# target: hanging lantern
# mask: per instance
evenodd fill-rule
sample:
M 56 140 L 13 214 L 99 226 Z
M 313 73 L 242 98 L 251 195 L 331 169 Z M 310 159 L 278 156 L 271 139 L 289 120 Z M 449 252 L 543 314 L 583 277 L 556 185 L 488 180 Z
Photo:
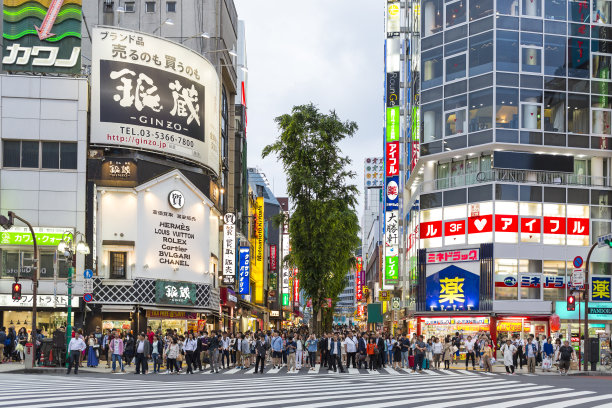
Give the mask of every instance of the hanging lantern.
M 554 314 L 550 316 L 550 328 L 551 332 L 556 332 L 560 330 L 560 317 L 556 314 Z

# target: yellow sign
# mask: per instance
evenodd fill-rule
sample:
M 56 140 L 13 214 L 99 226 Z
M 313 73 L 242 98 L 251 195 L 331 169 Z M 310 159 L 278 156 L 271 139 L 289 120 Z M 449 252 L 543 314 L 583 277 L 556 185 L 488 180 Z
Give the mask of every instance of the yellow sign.
M 382 301 L 388 301 L 391 299 L 391 295 L 390 291 L 385 290 L 381 290 L 379 293 L 379 300 Z
M 263 197 L 259 197 L 256 199 L 255 212 L 255 229 L 254 252 L 255 256 L 252 258 L 251 271 L 252 277 L 255 282 L 254 299 L 252 300 L 256 303 L 263 303 L 263 292 L 264 274 L 263 270 L 264 262 L 264 201 Z
M 444 278 L 439 280 L 441 285 L 439 301 L 440 303 L 449 302 L 449 304 L 454 304 L 456 301 L 460 303 L 464 303 L 465 299 L 463 291 L 463 286 L 464 278 L 454 277 L 456 278 Z
M 497 329 L 498 331 L 507 332 L 520 332 L 522 324 L 519 322 L 502 321 L 497 323 Z M 529 331 L 530 327 L 524 327 L 524 331 Z
M 610 300 L 611 296 L 610 289 L 610 280 L 601 280 L 593 278 L 592 282 L 593 288 L 592 299 L 605 300 Z

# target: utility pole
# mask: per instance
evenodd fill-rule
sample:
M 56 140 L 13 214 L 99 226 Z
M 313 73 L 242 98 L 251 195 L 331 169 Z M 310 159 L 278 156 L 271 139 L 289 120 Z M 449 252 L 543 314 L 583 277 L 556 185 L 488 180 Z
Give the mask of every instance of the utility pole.
M 586 260 L 585 273 L 585 280 L 584 301 L 585 305 L 584 334 L 584 355 L 583 360 L 584 372 L 588 371 L 588 360 L 590 357 L 589 330 L 588 332 L 589 319 L 588 315 L 589 315 L 588 307 L 589 297 L 589 270 L 590 258 L 594 249 L 599 245 L 596 243 L 591 246 Z

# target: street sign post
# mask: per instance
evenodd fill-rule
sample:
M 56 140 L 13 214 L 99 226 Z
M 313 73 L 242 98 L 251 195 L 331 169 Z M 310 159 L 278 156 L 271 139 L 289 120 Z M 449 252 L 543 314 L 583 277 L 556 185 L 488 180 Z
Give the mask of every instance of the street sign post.
M 574 268 L 581 268 L 584 262 L 582 257 L 580 256 L 576 256 L 573 261 Z
M 85 279 L 92 279 L 93 277 L 93 271 L 90 269 L 85 269 L 84 271 L 84 275 L 83 275 Z
M 606 247 L 606 246 L 610 247 L 612 242 L 612 233 L 601 236 L 600 235 L 597 239 L 597 246 L 600 247 Z
M 84 302 L 88 303 L 92 301 L 93 299 L 93 295 L 90 293 L 84 293 L 83 298 Z
M 86 293 L 92 293 L 93 291 L 93 279 L 84 279 L 83 288 L 83 292 Z
M 399 310 L 401 305 L 401 299 L 398 297 L 394 297 L 391 302 L 392 308 L 392 310 Z
M 387 301 L 391 299 L 391 295 L 389 291 L 387 290 L 381 290 L 379 293 L 379 300 L 382 301 Z
M 575 287 L 583 288 L 585 281 L 584 283 L 585 277 L 584 270 L 580 268 L 577 268 L 573 270 L 571 277 L 571 281 L 572 287 L 577 288 Z

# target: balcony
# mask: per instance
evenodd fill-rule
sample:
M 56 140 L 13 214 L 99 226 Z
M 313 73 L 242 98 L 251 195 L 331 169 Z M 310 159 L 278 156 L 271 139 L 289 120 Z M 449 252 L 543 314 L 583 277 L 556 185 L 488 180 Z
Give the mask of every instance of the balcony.
M 424 191 L 442 190 L 446 189 L 492 182 L 519 183 L 572 186 L 597 187 L 611 187 L 610 180 L 606 177 L 602 177 L 561 173 L 540 172 L 519 170 L 508 170 L 492 169 L 490 170 L 448 177 L 424 182 L 422 187 Z

